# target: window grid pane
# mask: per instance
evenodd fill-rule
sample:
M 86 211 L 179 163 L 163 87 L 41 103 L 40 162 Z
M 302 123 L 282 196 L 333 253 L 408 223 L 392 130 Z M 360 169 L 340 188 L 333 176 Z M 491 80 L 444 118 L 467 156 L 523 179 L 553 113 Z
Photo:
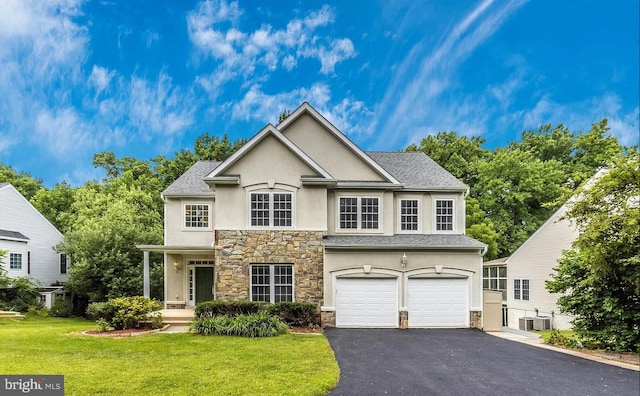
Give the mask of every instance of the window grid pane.
M 13 270 L 21 270 L 22 268 L 22 254 L 14 253 L 10 253 L 10 259 L 9 264 L 10 264 L 9 268 Z
M 362 229 L 378 229 L 379 222 L 378 203 L 378 198 L 361 198 L 362 225 Z
M 523 279 L 522 282 L 522 300 L 529 300 L 529 280 L 527 279 Z
M 289 302 L 293 301 L 293 269 L 291 265 L 274 265 L 274 302 L 280 302 L 284 301 Z
M 251 195 L 251 226 L 269 226 L 269 193 L 256 193 Z
M 514 299 L 519 300 L 520 298 L 520 280 L 518 279 L 514 279 Z
M 436 229 L 438 230 L 453 231 L 453 200 L 436 200 Z
M 185 207 L 185 227 L 190 228 L 209 228 L 209 205 L 203 204 L 186 204 Z
M 357 213 L 358 209 L 357 198 L 340 198 L 340 229 L 357 229 Z
M 414 231 L 418 230 L 418 200 L 401 200 L 401 230 L 410 230 Z
M 252 301 L 261 301 L 270 302 L 270 265 L 254 265 L 251 267 L 252 273 L 251 281 L 252 285 Z
M 60 254 L 60 273 L 62 274 L 66 274 L 67 272 L 67 255 L 63 254 Z
M 284 193 L 279 193 L 277 194 L 273 194 L 273 212 L 274 226 L 292 227 L 292 194 Z

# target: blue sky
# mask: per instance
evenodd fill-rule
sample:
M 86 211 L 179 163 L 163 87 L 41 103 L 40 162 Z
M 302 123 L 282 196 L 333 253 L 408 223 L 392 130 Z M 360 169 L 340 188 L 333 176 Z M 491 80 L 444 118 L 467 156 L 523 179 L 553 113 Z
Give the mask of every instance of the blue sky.
M 163 155 L 170 157 L 181 148 L 191 148 L 196 137 L 204 133 L 249 138 L 270 121 L 275 124 L 279 113 L 307 101 L 365 150 L 398 150 L 436 132 L 453 130 L 461 134 L 483 136 L 489 149 L 518 139 L 522 131 L 560 122 L 575 131 L 589 129 L 591 124 L 607 116 L 613 134 L 627 145 L 637 144 L 639 125 L 639 4 L 638 0 L 595 1 L 508 0 L 450 1 L 434 0 L 266 1 L 151 1 L 1 0 L 0 5 L 0 162 L 43 179 L 46 186 L 65 180 L 76 186 L 103 175 L 91 165 L 93 154 L 105 150 L 142 159 Z

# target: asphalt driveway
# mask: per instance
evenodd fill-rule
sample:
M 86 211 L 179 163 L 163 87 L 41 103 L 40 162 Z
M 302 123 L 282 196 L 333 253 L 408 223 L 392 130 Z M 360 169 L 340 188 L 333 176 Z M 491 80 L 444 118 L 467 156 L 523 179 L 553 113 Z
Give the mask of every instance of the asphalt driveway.
M 479 330 L 469 329 L 424 330 L 420 329 L 344 329 L 326 328 L 325 333 L 333 349 L 340 368 L 340 380 L 336 388 L 330 395 L 512 395 L 625 395 L 640 396 L 640 372 L 616 367 L 488 335 Z

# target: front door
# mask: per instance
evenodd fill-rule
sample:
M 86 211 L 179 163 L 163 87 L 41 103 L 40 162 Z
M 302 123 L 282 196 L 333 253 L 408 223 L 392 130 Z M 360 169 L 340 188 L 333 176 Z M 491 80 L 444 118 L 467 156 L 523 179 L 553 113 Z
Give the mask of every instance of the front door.
M 195 267 L 195 304 L 205 301 L 213 300 L 213 267 Z

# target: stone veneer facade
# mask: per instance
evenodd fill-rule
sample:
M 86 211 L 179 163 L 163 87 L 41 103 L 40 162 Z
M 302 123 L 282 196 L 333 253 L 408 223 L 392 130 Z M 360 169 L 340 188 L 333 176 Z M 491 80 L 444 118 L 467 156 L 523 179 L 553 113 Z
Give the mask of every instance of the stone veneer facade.
M 217 230 L 215 238 L 215 299 L 235 300 L 240 299 L 250 299 L 249 265 L 254 264 L 288 263 L 293 264 L 294 272 L 294 295 L 295 301 L 311 302 L 322 306 L 323 300 L 323 233 L 314 231 L 295 231 L 243 230 L 233 231 Z

